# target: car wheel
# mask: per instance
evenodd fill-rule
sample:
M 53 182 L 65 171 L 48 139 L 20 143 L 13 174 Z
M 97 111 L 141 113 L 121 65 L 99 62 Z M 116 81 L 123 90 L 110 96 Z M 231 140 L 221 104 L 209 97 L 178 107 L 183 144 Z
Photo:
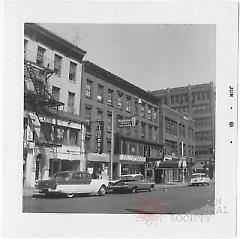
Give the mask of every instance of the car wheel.
M 153 187 L 151 187 L 147 190 L 150 192 L 153 190 Z
M 69 198 L 73 198 L 74 196 L 74 194 L 72 193 L 68 193 L 67 196 Z
M 131 190 L 132 193 L 137 193 L 137 187 L 133 187 Z
M 106 192 L 106 187 L 103 185 L 102 185 L 98 192 L 98 193 L 100 196 L 104 196 Z

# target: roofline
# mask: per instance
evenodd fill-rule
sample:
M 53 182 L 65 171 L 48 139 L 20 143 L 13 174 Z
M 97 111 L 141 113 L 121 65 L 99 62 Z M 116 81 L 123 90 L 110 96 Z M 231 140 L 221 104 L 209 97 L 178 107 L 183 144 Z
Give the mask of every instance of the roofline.
M 171 108 L 166 105 L 160 105 L 159 108 L 165 108 L 183 117 L 184 116 L 190 117 L 188 118 L 192 121 L 196 121 L 191 117 L 191 115 L 187 113 L 182 113 L 175 110 Z
M 38 24 L 34 23 L 25 23 L 24 26 L 24 35 L 30 35 L 31 31 L 35 32 L 46 38 L 48 40 L 50 40 L 54 42 L 53 47 L 54 48 L 58 50 L 58 46 L 64 47 L 60 51 L 61 53 L 65 53 L 66 55 L 71 57 L 76 60 L 82 62 L 82 60 L 84 56 L 87 52 L 73 44 L 59 36 L 43 27 Z
M 98 77 L 105 81 L 109 82 L 109 83 L 117 86 L 120 88 L 126 87 L 124 88 L 127 88 L 122 90 L 131 89 L 132 91 L 132 93 L 141 98 L 143 96 L 145 100 L 150 102 L 158 106 L 159 98 L 150 93 L 131 83 L 108 71 L 93 63 L 89 61 L 83 61 L 84 66 L 87 64 L 94 70 L 88 69 L 87 70 L 85 66 L 83 70 Z
M 167 92 L 168 88 L 171 92 L 171 90 L 175 90 L 188 89 L 188 87 L 195 88 L 209 86 L 213 85 L 214 86 L 215 86 L 212 81 L 208 83 L 204 83 L 192 85 L 188 84 L 190 85 L 188 85 L 176 87 L 170 88 L 172 87 L 168 87 L 163 89 L 150 91 L 152 93 L 165 93 L 166 90 Z

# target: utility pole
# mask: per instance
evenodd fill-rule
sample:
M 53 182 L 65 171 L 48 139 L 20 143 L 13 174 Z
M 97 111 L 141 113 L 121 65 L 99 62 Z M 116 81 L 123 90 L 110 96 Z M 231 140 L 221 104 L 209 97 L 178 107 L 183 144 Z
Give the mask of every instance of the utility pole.
M 114 179 L 113 178 L 113 166 L 114 150 L 114 109 L 112 112 L 112 118 L 111 133 L 111 148 L 110 163 L 110 180 Z
M 183 184 L 185 182 L 184 173 L 183 160 L 182 163 L 182 170 L 183 178 L 182 176 L 183 180 Z M 183 145 L 183 141 L 181 145 L 182 145 L 182 160 L 184 155 Z

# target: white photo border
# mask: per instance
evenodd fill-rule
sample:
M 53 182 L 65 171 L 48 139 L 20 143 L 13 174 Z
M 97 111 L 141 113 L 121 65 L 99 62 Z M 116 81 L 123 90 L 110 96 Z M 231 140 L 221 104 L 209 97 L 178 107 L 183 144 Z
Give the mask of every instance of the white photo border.
M 4 44 L 5 53 L 4 62 L 4 78 L 3 85 L 4 89 L 3 130 L 3 175 L 2 201 L 4 206 L 2 210 L 3 216 L 3 230 L 4 236 L 73 237 L 137 237 L 192 237 L 201 236 L 228 237 L 236 235 L 236 208 L 237 186 L 236 182 L 237 136 L 237 127 L 229 128 L 229 122 L 237 122 L 237 109 L 238 25 L 238 2 L 232 2 L 132 2 L 100 2 L 36 1 L 9 1 L 5 3 Z M 22 213 L 22 141 L 23 109 L 23 54 L 24 22 L 49 23 L 126 23 L 173 24 L 216 24 L 216 94 L 217 98 L 216 105 L 216 198 L 221 199 L 229 213 L 211 216 L 209 222 L 177 222 L 171 223 L 164 221 L 152 226 L 146 226 L 138 222 L 135 215 L 69 214 L 31 213 Z M 234 88 L 235 94 L 233 98 L 229 97 L 229 86 Z M 120 228 L 124 228 L 124 232 Z

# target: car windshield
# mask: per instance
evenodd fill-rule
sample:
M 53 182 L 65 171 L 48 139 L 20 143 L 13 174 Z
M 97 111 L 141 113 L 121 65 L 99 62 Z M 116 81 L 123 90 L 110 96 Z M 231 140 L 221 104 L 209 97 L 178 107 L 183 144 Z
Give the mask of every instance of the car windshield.
M 66 173 L 59 173 L 54 175 L 53 178 L 53 179 L 58 180 L 69 180 L 71 175 L 69 173 L 65 172 Z
M 203 175 L 199 174 L 195 174 L 197 175 L 192 175 L 191 178 L 196 178 L 205 177 L 205 175 L 201 174 Z
M 134 177 L 132 176 L 125 175 L 127 176 L 121 176 L 120 179 L 124 181 L 133 181 L 134 179 Z

